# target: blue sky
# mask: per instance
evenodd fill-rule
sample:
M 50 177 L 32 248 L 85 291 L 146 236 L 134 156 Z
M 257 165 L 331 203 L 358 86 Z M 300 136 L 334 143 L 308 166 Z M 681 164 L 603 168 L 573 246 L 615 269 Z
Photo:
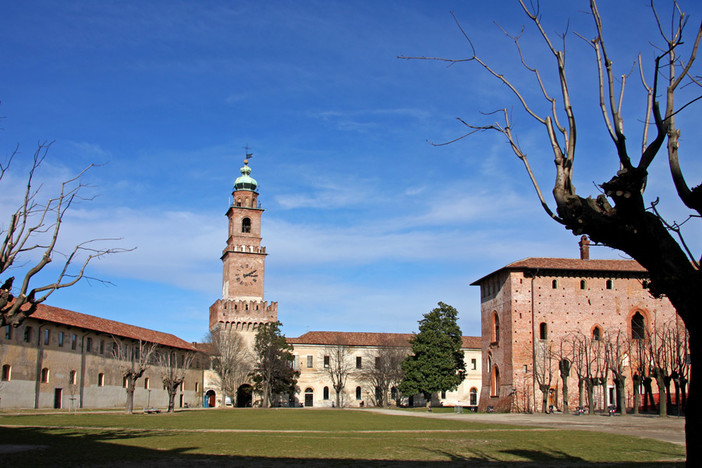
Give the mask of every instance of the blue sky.
M 463 334 L 480 334 L 479 291 L 469 283 L 513 261 L 530 256 L 576 257 L 578 240 L 544 215 L 521 165 L 499 134 L 479 134 L 443 148 L 428 144 L 457 138 L 464 131 L 456 117 L 482 125 L 495 119 L 481 114 L 506 106 L 514 110 L 515 127 L 547 196 L 553 184 L 552 156 L 542 129 L 525 117 L 508 91 L 473 63 L 456 64 L 400 60 L 398 54 L 466 58 L 471 52 L 449 12 L 453 10 L 481 55 L 525 89 L 526 98 L 543 108 L 532 79 L 519 67 L 512 43 L 493 22 L 516 34 L 525 24 L 524 49 L 553 85 L 552 63 L 516 2 L 330 1 L 119 1 L 2 1 L 0 20 L 0 149 L 4 158 L 19 143 L 22 157 L 2 184 L 2 221 L 16 200 L 26 162 L 39 141 L 55 141 L 40 175 L 47 191 L 91 162 L 103 163 L 84 177 L 95 200 L 77 204 L 63 227 L 63 249 L 85 239 L 120 237 L 108 245 L 138 249 L 94 262 L 89 273 L 114 285 L 87 281 L 52 295 L 49 304 L 172 333 L 191 341 L 200 340 L 207 331 L 209 305 L 221 296 L 221 254 L 227 230 L 225 214 L 246 144 L 255 155 L 251 163 L 264 209 L 263 244 L 267 246 L 266 300 L 279 302 L 279 316 L 288 337 L 312 330 L 412 332 L 418 320 L 441 300 L 458 308 Z M 572 33 L 594 36 L 586 1 L 543 1 L 542 12 L 548 33 L 568 31 L 567 60 L 580 134 L 575 181 L 582 194 L 596 194 L 595 184 L 610 179 L 618 165 L 598 111 L 592 48 Z M 639 50 L 650 78 L 655 31 L 647 0 L 627 0 L 600 5 L 617 74 L 628 74 Z M 684 212 L 671 189 L 664 159 L 659 157 L 649 182 L 650 199 L 659 197 L 671 220 L 684 220 Z M 702 143 L 689 122 L 700 121 L 700 103 L 680 114 L 682 162 L 693 182 L 702 169 L 689 151 Z M 632 146 L 640 145 L 642 100 L 637 71 L 630 76 L 625 101 L 625 128 Z M 691 14 L 689 38 L 702 17 L 698 2 L 680 2 Z M 595 247 L 592 257 L 619 258 L 619 253 Z M 689 236 L 699 238 L 696 226 L 688 227 Z

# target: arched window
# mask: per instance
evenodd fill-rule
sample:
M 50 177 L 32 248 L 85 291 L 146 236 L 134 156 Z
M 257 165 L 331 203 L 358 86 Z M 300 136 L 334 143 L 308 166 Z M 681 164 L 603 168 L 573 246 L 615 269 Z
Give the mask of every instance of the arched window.
M 76 375 L 77 375 L 75 370 L 71 370 L 69 374 L 69 384 L 71 385 L 75 385 L 76 383 Z
M 611 279 L 607 279 L 606 282 L 606 289 L 610 290 L 613 289 L 613 281 Z
M 325 400 L 329 400 L 330 392 L 330 391 L 328 386 L 325 386 L 323 390 L 323 399 Z
M 500 333 L 499 326 L 500 328 L 499 322 L 499 318 L 496 311 L 493 314 L 492 341 L 493 343 L 498 344 L 499 342 L 500 336 L 499 331 Z
M 6 364 L 2 366 L 2 381 L 10 381 L 11 379 L 11 366 L 7 364 Z
M 242 223 L 242 228 L 241 232 L 244 233 L 250 233 L 251 231 L 251 222 L 250 218 L 243 218 Z
M 472 406 L 477 406 L 477 396 L 478 392 L 477 388 L 474 387 L 470 389 L 469 400 L 469 405 Z
M 144 380 L 144 389 L 147 389 L 147 391 L 150 387 L 150 381 L 148 377 L 145 377 Z
M 585 290 L 587 287 L 587 283 L 584 279 L 580 281 L 580 288 L 581 290 Z
M 631 333 L 632 339 L 645 339 L 645 331 L 646 329 L 645 324 L 645 320 L 642 314 L 638 311 L 632 316 L 631 323 Z
M 558 287 L 558 283 L 557 279 L 553 279 L 552 282 L 552 289 L 557 289 Z
M 601 330 L 599 326 L 596 326 L 593 330 L 592 335 L 592 339 L 595 341 L 600 341 L 601 337 Z
M 361 400 L 362 398 L 362 390 L 360 386 L 357 386 L 356 389 L 355 393 L 356 395 L 356 400 Z
M 498 397 L 499 395 L 500 380 L 499 369 L 497 365 L 493 365 L 491 373 L 491 397 Z
M 539 339 L 542 340 L 546 340 L 547 338 L 547 325 L 545 322 L 541 322 L 539 326 Z
M 49 369 L 47 368 L 43 368 L 41 371 L 41 382 L 44 383 L 48 383 L 49 381 Z

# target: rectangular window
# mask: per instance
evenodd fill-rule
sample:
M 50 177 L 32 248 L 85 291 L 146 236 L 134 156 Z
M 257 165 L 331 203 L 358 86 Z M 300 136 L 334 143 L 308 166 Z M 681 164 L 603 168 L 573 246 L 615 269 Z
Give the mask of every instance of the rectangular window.
M 44 345 L 49 345 L 50 343 L 50 331 L 49 329 L 45 329 L 44 332 Z
M 49 381 L 49 369 L 47 368 L 43 368 L 41 371 L 41 382 L 44 383 L 48 383 Z
M 76 334 L 72 334 L 71 341 L 71 348 L 72 350 L 76 350 L 77 348 L 77 336 Z
M 309 355 L 307 357 L 307 368 L 312 368 L 313 366 L 313 356 Z
M 324 356 L 324 366 L 325 368 L 329 368 L 330 366 L 330 357 L 328 356 Z
M 362 357 L 358 356 L 357 358 L 356 356 L 356 367 L 357 369 L 361 369 L 362 367 Z
M 195 382 L 194 389 L 195 392 L 199 392 L 199 382 Z
M 30 326 L 26 326 L 24 332 L 24 342 L 29 343 L 31 342 L 32 338 L 32 327 Z
M 92 338 L 88 337 L 86 341 L 86 352 L 90 353 L 92 350 Z
M 11 325 L 7 325 L 5 328 L 5 339 L 7 340 L 11 340 L 12 338 L 12 327 Z
M 63 347 L 64 341 L 64 332 L 62 331 L 60 331 L 58 335 L 58 347 Z
M 150 382 L 148 377 L 147 376 L 144 380 L 144 389 L 148 389 L 147 390 L 150 388 L 149 385 Z
M 69 384 L 71 385 L 75 385 L 76 383 L 76 372 L 75 370 L 71 370 L 69 376 Z
M 102 341 L 101 339 L 99 347 L 99 352 L 101 355 L 104 354 L 105 343 L 103 339 Z
M 99 373 L 98 376 L 98 381 L 97 383 L 98 387 L 103 387 L 104 385 L 104 375 L 103 373 Z
M 477 359 L 471 359 L 471 370 L 476 370 L 477 368 Z

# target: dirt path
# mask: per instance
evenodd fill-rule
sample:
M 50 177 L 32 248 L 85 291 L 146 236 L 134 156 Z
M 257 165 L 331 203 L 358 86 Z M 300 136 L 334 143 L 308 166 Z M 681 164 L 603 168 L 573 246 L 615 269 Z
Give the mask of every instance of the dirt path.
M 394 410 L 374 409 L 368 410 L 387 414 L 446 419 L 463 419 L 475 422 L 532 426 L 612 433 L 647 438 L 684 445 L 684 432 L 685 420 L 681 417 L 668 417 L 662 418 L 657 416 L 643 415 L 612 416 L 602 415 L 589 416 L 585 415 L 579 416 L 564 414 L 538 414 L 466 413 L 462 414 L 448 413 L 406 412 Z

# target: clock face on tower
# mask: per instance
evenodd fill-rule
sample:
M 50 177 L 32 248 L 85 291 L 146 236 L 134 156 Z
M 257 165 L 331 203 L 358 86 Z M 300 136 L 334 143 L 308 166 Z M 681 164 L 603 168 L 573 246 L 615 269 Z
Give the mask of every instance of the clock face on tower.
M 256 265 L 252 265 L 248 263 L 244 263 L 236 267 L 234 274 L 234 279 L 240 284 L 244 286 L 249 286 L 257 282 L 258 278 L 258 273 Z

